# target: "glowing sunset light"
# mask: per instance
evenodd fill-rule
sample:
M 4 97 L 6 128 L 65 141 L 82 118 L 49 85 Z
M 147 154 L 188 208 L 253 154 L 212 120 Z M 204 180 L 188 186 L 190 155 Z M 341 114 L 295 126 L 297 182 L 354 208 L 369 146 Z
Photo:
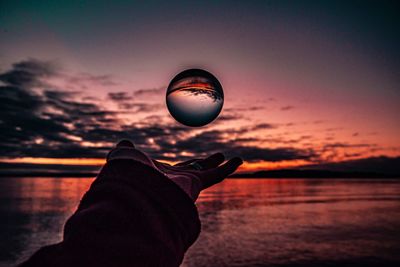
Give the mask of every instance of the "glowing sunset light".
M 7 163 L 20 163 L 41 164 L 51 164 L 72 165 L 102 165 L 105 163 L 105 159 L 93 158 L 43 158 L 37 157 L 33 158 L 27 157 L 23 157 L 21 158 L 2 158 L 1 157 L 0 162 Z

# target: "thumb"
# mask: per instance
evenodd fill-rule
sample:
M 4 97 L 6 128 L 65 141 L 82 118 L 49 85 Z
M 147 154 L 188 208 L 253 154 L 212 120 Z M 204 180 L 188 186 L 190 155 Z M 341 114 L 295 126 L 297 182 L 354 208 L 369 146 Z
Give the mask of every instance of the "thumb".
M 124 139 L 120 141 L 119 141 L 117 145 L 115 146 L 118 147 L 128 147 L 135 148 L 134 144 L 130 140 Z

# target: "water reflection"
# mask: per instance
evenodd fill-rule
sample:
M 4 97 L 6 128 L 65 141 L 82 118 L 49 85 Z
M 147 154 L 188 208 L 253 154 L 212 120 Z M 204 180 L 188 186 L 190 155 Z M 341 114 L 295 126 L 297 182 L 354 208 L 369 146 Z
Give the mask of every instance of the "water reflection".
M 200 195 L 198 206 L 203 224 L 203 231 L 199 239 L 186 255 L 183 266 L 313 266 L 330 265 L 369 266 L 396 265 L 400 260 L 397 251 L 400 247 L 400 184 L 396 181 L 379 182 L 375 181 L 349 180 L 282 180 L 276 179 L 228 180 Z
M 26 258 L 34 251 L 46 244 L 54 243 L 60 241 L 62 237 L 62 229 L 66 220 L 74 211 L 81 197 L 88 188 L 93 179 L 59 178 L 2 178 L 0 181 L 0 214 L 2 219 L 0 221 L 0 245 L 0 266 L 9 266 L 16 261 Z
M 197 204 L 202 222 L 202 232 L 199 239 L 186 255 L 183 266 L 313 266 L 346 264 L 350 266 L 380 266 L 397 265 L 400 261 L 400 181 L 338 180 L 231 179 L 205 191 L 200 196 Z M 0 179 L 0 266 L 8 266 L 28 256 L 43 245 L 60 241 L 64 222 L 74 211 L 82 195 L 88 188 L 93 179 L 59 178 Z

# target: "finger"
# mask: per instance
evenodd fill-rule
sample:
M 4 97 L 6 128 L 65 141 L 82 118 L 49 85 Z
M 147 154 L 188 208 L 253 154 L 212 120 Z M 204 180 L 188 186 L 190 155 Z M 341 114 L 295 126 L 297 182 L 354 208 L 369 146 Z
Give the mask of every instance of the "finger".
M 109 161 L 111 155 L 116 149 L 127 148 L 135 148 L 134 144 L 129 140 L 125 139 L 124 139 L 120 141 L 116 144 L 116 147 L 109 152 L 106 157 L 106 161 Z
M 198 159 L 198 158 L 196 159 L 191 159 L 186 161 L 180 162 L 174 165 L 175 166 L 185 166 L 197 161 L 201 161 L 203 159 Z
M 115 146 L 118 147 L 129 147 L 133 148 L 135 147 L 133 143 L 129 140 L 126 139 L 119 141 L 117 145 Z
M 200 178 L 202 183 L 203 189 L 207 188 L 215 184 L 220 182 L 226 178 L 226 177 L 235 172 L 238 167 L 243 163 L 242 159 L 238 157 L 236 157 L 231 159 L 222 165 L 218 167 L 202 173 L 201 177 Z
M 153 159 L 151 159 L 153 162 L 157 167 L 161 166 L 165 166 L 169 167 L 171 166 L 170 164 L 165 162 L 161 162 L 157 160 Z
M 223 154 L 221 153 L 216 153 L 205 159 L 197 162 L 201 167 L 202 170 L 207 170 L 209 169 L 218 167 L 220 164 L 224 162 L 225 158 Z
M 174 167 L 168 163 L 164 162 L 161 162 L 157 160 L 153 159 L 152 160 L 153 162 L 156 167 L 161 171 L 165 173 L 167 173 Z

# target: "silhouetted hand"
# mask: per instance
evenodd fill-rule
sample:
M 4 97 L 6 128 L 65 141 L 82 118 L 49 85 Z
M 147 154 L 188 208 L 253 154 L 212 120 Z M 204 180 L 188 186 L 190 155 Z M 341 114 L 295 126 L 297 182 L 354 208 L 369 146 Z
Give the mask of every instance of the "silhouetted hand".
M 132 142 L 126 140 L 118 142 L 117 147 L 110 151 L 106 161 L 117 159 L 132 159 L 152 167 L 166 176 L 179 186 L 195 201 L 201 191 L 211 186 L 224 180 L 226 177 L 235 172 L 238 167 L 242 164 L 242 160 L 237 157 L 233 158 L 222 164 L 225 160 L 223 153 L 216 153 L 205 159 L 194 159 L 178 163 L 179 164 L 172 165 L 152 159 L 140 150 L 136 149 Z
M 180 266 L 186 251 L 193 244 L 200 234 L 201 226 L 196 206 L 191 201 L 195 201 L 202 190 L 222 181 L 226 177 L 234 172 L 242 163 L 241 158 L 234 158 L 224 163 L 224 157 L 220 152 L 204 159 L 195 159 L 172 165 L 154 160 L 140 150 L 136 149 L 132 142 L 125 140 L 118 143 L 116 147 L 109 152 L 106 159 L 110 164 L 105 164 L 96 179 L 82 198 L 78 208 L 65 224 L 62 242 L 43 247 L 35 253 L 19 267 L 34 267 L 38 266 L 49 267 L 92 266 L 103 267 L 114 266 L 118 267 L 133 266 Z

